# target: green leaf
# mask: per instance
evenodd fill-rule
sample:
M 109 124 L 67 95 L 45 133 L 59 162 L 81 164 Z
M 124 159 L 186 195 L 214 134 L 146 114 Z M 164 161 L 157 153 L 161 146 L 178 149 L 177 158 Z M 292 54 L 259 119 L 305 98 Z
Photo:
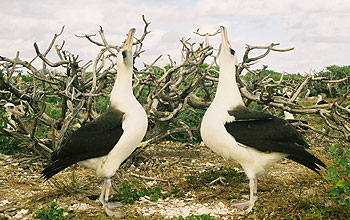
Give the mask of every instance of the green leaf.
M 158 201 L 159 197 L 160 196 L 156 194 L 152 194 L 151 196 L 150 194 L 150 199 L 153 203 L 154 202 Z
M 342 187 L 346 185 L 346 182 L 343 180 L 339 180 L 336 184 L 337 187 Z
M 328 181 L 332 179 L 328 176 L 326 175 L 325 174 L 324 179 Z
M 154 190 L 156 194 L 161 195 L 161 188 L 157 187 L 155 187 Z
M 339 190 L 337 188 L 333 187 L 330 189 L 330 195 L 334 196 L 339 194 Z
M 336 174 L 337 173 L 337 169 L 334 167 L 329 167 L 328 170 L 329 174 L 330 173 Z

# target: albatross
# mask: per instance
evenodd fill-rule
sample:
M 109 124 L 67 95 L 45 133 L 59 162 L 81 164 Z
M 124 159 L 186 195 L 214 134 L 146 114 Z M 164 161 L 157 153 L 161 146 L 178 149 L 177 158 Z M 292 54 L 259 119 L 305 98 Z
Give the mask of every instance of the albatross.
M 4 105 L 5 107 L 6 112 L 8 121 L 7 128 L 13 130 L 15 125 L 16 125 L 16 123 L 13 119 L 12 117 L 20 116 L 21 118 L 23 115 L 23 113 L 19 111 L 17 107 L 12 103 L 9 102 Z
M 293 114 L 287 111 L 284 111 L 284 119 L 293 125 L 294 124 L 300 123 L 304 124 L 308 124 L 308 122 L 304 120 L 299 120 L 294 118 Z
M 318 95 L 317 98 L 318 98 L 316 104 L 317 105 L 328 104 L 328 102 L 324 100 L 323 99 L 322 95 Z
M 104 178 L 104 181 L 99 199 L 103 206 L 106 212 L 110 216 L 119 216 L 120 212 L 113 212 L 110 208 L 122 206 L 120 203 L 110 204 L 108 202 L 111 186 L 111 178 L 125 159 L 134 151 L 143 138 L 146 132 L 148 123 L 147 116 L 143 108 L 133 94 L 132 86 L 133 62 L 132 46 L 135 30 L 133 27 L 129 32 L 126 40 L 117 56 L 117 76 L 110 97 L 110 104 L 106 113 L 101 115 L 89 123 L 84 125 L 70 135 L 63 143 L 61 147 L 57 151 L 53 152 L 51 158 L 52 162 L 42 171 L 42 175 L 45 181 L 64 169 L 76 163 L 95 170 L 97 176 Z
M 309 168 L 319 174 L 320 167 L 326 167 L 324 163 L 316 157 L 309 153 L 306 149 L 310 147 L 292 125 L 285 120 L 263 112 L 251 109 L 245 106 L 236 82 L 236 69 L 238 64 L 235 51 L 231 48 L 225 27 L 221 27 L 221 49 L 219 61 L 220 68 L 218 85 L 216 94 L 213 101 L 207 110 L 202 120 L 200 132 L 204 143 L 216 153 L 226 159 L 232 159 L 237 161 L 241 165 L 249 179 L 249 185 L 250 191 L 249 200 L 232 204 L 239 208 L 243 208 L 247 207 L 246 212 L 251 211 L 257 198 L 257 179 L 266 173 L 267 168 L 284 158 L 288 158 Z

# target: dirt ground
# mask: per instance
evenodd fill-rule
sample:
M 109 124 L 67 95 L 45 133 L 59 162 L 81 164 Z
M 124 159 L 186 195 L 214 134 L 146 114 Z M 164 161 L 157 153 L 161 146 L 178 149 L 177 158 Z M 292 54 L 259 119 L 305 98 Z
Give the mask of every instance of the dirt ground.
M 230 203 L 246 199 L 249 192 L 248 181 L 247 179 L 236 184 L 229 184 L 223 180 L 200 186 L 193 187 L 188 181 L 190 176 L 197 176 L 206 171 L 216 172 L 221 168 L 232 168 L 242 172 L 241 167 L 233 161 L 226 161 L 204 146 L 167 141 L 157 144 L 153 144 L 147 147 L 142 154 L 144 158 L 140 159 L 130 166 L 125 166 L 118 171 L 113 178 L 116 183 L 135 181 L 146 187 L 160 187 L 163 192 L 170 191 L 174 189 L 182 189 L 182 193 L 152 202 L 146 196 L 132 205 L 126 205 L 117 209 L 123 213 L 138 213 L 153 219 L 163 219 L 180 216 L 209 214 L 217 219 L 284 219 L 288 216 L 303 214 L 310 217 L 309 211 L 315 208 L 314 215 L 318 215 L 319 204 L 325 207 L 333 205 L 328 195 L 330 185 L 320 176 L 298 164 L 288 160 L 284 160 L 270 168 L 268 173 L 258 180 L 258 199 L 252 212 L 248 214 L 239 214 L 240 210 L 233 207 Z M 103 180 L 95 176 L 93 171 L 77 165 L 58 174 L 45 184 L 40 177 L 40 171 L 44 168 L 45 161 L 36 156 L 14 156 L 0 155 L 0 219 L 34 219 L 34 212 L 41 208 L 48 208 L 50 203 L 55 201 L 58 207 L 74 211 L 76 213 L 73 219 L 108 219 L 100 203 L 92 199 L 99 195 Z M 312 150 L 324 159 L 319 152 L 323 152 L 323 146 L 327 141 L 323 137 L 321 146 Z M 72 176 L 74 169 L 74 182 Z

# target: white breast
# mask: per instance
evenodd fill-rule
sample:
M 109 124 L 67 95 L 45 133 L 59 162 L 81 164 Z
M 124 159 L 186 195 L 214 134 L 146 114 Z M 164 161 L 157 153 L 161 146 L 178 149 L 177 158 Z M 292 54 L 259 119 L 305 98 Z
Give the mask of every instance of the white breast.
M 133 97 L 126 100 L 124 100 L 117 106 L 111 106 L 113 107 L 117 107 L 120 111 L 124 112 L 123 120 L 122 124 L 123 132 L 122 136 L 114 147 L 107 155 L 95 158 L 88 159 L 83 161 L 79 162 L 79 164 L 95 170 L 97 175 L 104 177 L 109 177 L 113 176 L 116 171 L 124 160 L 135 150 L 138 145 L 142 140 L 147 130 L 148 121 L 147 116 L 143 108 L 139 102 Z
M 210 106 L 206 112 L 203 118 L 201 126 L 201 135 L 204 143 L 216 153 L 226 159 L 232 159 L 238 162 L 244 169 L 248 176 L 257 177 L 263 175 L 266 171 L 266 169 L 277 161 L 287 156 L 286 154 L 276 153 L 264 153 L 257 150 L 248 146 L 238 143 L 231 134 L 229 134 L 224 126 L 226 122 L 231 122 L 235 118 L 229 115 L 227 111 L 220 107 Z M 252 139 L 254 136 L 252 133 Z
M 228 121 L 232 121 L 234 118 L 227 113 L 229 112 L 222 110 L 224 109 L 216 108 L 210 106 L 206 112 L 203 118 L 201 126 L 201 135 L 204 143 L 216 153 L 226 159 L 233 159 L 239 161 L 243 160 L 247 157 L 245 155 L 248 153 L 246 149 L 239 146 L 236 141 L 227 131 L 224 125 Z
M 96 173 L 99 176 L 105 177 L 109 177 L 113 176 L 116 171 L 124 160 L 134 151 L 145 135 L 147 128 L 148 123 L 147 116 L 143 108 L 140 103 L 139 104 L 135 98 L 135 103 L 129 103 L 129 106 L 119 106 L 119 109 L 125 113 L 122 126 L 124 132 L 120 139 L 114 148 L 110 152 L 101 162 L 97 168 Z

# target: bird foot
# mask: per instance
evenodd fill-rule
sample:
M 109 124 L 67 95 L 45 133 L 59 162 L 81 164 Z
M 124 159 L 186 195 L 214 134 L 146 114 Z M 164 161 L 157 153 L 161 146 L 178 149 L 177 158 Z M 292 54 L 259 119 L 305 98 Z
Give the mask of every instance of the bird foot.
M 108 206 L 107 204 L 104 208 L 106 213 L 108 216 L 119 217 L 122 215 L 122 212 L 115 212 L 111 210 Z
M 107 203 L 108 208 L 118 208 L 123 206 L 123 204 L 119 202 L 115 202 L 117 203 Z
M 255 198 L 254 200 L 250 201 L 251 200 L 246 201 L 238 202 L 231 204 L 234 206 L 240 209 L 242 209 L 246 207 L 249 207 L 243 212 L 247 213 L 251 212 L 254 206 L 254 204 L 256 200 Z
M 249 201 L 244 201 L 233 203 L 232 205 L 240 209 L 242 209 L 250 205 L 250 201 L 248 200 Z
M 120 217 L 122 214 L 122 212 L 115 212 L 110 209 L 115 208 L 117 208 L 123 206 L 123 204 L 121 203 L 105 203 L 103 206 L 107 215 L 110 216 L 116 217 Z

